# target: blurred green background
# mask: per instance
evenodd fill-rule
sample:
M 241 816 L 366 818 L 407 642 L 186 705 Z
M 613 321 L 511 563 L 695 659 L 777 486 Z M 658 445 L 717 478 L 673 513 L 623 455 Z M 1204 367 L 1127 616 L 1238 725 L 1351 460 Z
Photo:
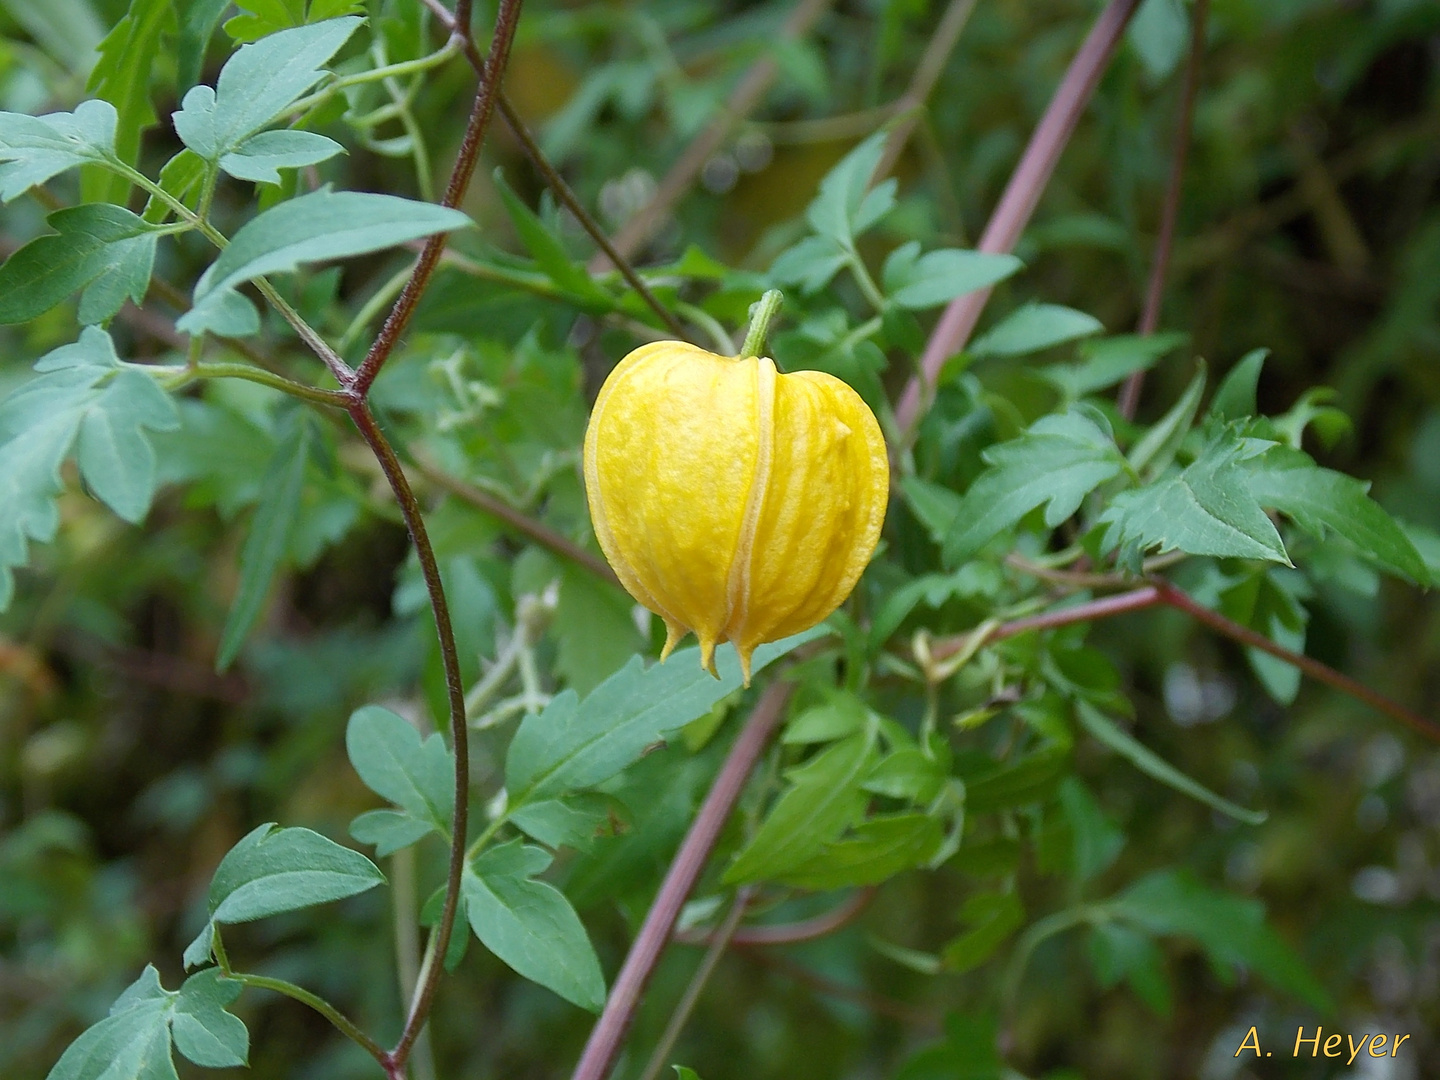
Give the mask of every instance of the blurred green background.
M 167 487 L 143 527 L 131 529 L 71 485 L 60 540 L 37 550 L 0 625 L 0 1077 L 36 1080 L 150 960 L 173 986 L 215 862 L 259 821 L 308 826 L 341 839 L 351 816 L 375 804 L 344 759 L 344 720 L 356 705 L 379 700 L 426 722 L 437 671 L 430 623 L 397 517 L 344 432 L 322 434 L 335 461 L 316 465 L 307 493 L 315 511 L 251 643 L 230 673 L 212 670 L 248 508 L 281 426 L 271 399 L 247 386 L 212 388 L 213 453 L 161 452 Z M 1440 7 L 1431 0 L 1214 0 L 1163 329 L 1183 329 L 1216 374 L 1258 345 L 1273 350 L 1259 385 L 1261 411 L 1282 412 L 1314 385 L 1332 386 L 1354 429 L 1308 448 L 1324 464 L 1375 482 L 1371 492 L 1397 516 L 1440 530 Z M 1077 750 L 1079 771 L 1129 840 L 1110 876 L 1119 883 L 1173 862 L 1259 900 L 1339 1004 L 1332 1030 L 1410 1032 L 1414 1058 L 1354 1065 L 1366 1078 L 1440 1077 L 1440 751 L 1356 702 L 1307 683 L 1288 708 L 1271 701 L 1236 649 L 1170 613 L 1144 613 L 1099 625 L 1089 639 L 1125 672 L 1149 744 L 1226 796 L 1271 810 L 1265 825 L 1240 827 L 1160 787 L 1090 743 Z M 583 200 L 613 230 L 642 202 L 753 61 L 769 51 L 780 72 L 760 107 L 723 142 L 641 261 L 664 261 L 692 244 L 729 263 L 760 271 L 790 241 L 819 178 L 904 92 L 945 4 L 914 0 L 838 1 L 795 43 L 776 36 L 790 4 L 670 0 L 629 3 L 527 3 L 506 88 Z M 870 939 L 932 949 L 951 922 L 959 874 L 945 870 L 894 880 L 852 927 L 808 946 L 727 955 L 675 1053 L 709 1080 L 965 1076 L 958 1056 L 913 1054 L 940 1036 L 947 1011 L 973 1020 L 998 969 L 926 977 L 877 952 Z M 1029 270 L 997 290 L 981 329 L 1028 299 L 1071 305 L 1124 332 L 1138 319 L 1179 98 L 1187 5 L 1150 1 L 1103 80 L 1018 251 Z M 1330 1077 L 1344 1063 L 1289 1059 L 1289 1040 L 1315 1016 L 1175 947 L 1172 1010 L 1160 1015 L 1127 988 L 1100 990 L 1077 961 L 1081 943 L 1063 937 L 1038 951 L 1006 1047 L 1011 1064 L 1031 1077 Z M 906 239 L 972 245 L 1061 73 L 1100 6 L 1091 0 L 978 0 L 897 169 L 902 205 L 873 239 L 880 254 Z M 580 537 L 586 528 L 574 453 L 597 382 L 622 349 L 570 311 L 461 274 L 441 274 L 416 329 L 466 338 L 481 380 L 448 422 L 490 424 L 471 452 L 513 472 L 515 496 L 547 469 L 546 522 Z M 434 1022 L 436 1076 L 537 1078 L 567 1075 L 591 1019 L 475 949 L 441 991 Z M 381 890 L 330 908 L 234 928 L 230 952 L 329 996 L 383 1039 L 395 1036 L 400 1010 L 388 892 Z M 563 868 L 568 888 L 611 975 L 718 756 L 713 746 L 694 758 L 681 746 L 648 756 L 627 778 L 646 809 L 629 834 Z M 1334 579 L 1316 589 L 1306 650 L 1434 718 L 1440 709 L 1440 605 L 1400 584 Z M 36 113 L 74 107 L 96 42 L 127 10 L 123 0 L 9 0 L 0 10 L 0 108 Z M 556 568 L 477 513 L 427 491 L 469 656 L 491 655 L 518 602 Z M 251 1075 L 264 1080 L 343 1080 L 378 1075 L 372 1062 L 302 1007 L 252 993 L 239 1006 L 252 1030 Z M 595 629 L 617 625 L 613 605 L 565 585 L 540 650 L 570 682 L 593 682 Z M 466 205 L 487 245 L 519 249 L 488 172 L 494 166 L 534 206 L 543 186 L 511 137 L 497 125 Z M 424 196 L 410 154 L 387 128 L 363 146 L 339 123 L 345 187 Z M 413 105 L 440 178 L 458 143 L 473 76 L 462 64 L 443 68 Z M 319 312 L 335 294 L 350 311 L 402 263 L 396 255 L 302 276 L 295 297 Z M 0 391 L 23 379 L 35 357 L 74 336 L 70 305 L 0 337 Z M 634 1075 L 698 960 L 698 949 L 672 948 L 632 1035 Z M 398 356 L 376 393 L 398 412 L 437 392 L 417 371 L 435 357 L 418 346 L 414 365 Z M 1175 355 L 1148 379 L 1141 418 L 1165 410 L 1193 372 Z M 23 196 L 3 211 L 6 252 L 43 230 L 43 206 Z M 424 30 L 409 0 L 372 0 L 399 50 Z M 174 60 L 163 55 L 151 78 L 159 115 L 177 107 Z M 1259 1064 L 1232 1056 L 1251 1024 L 1285 1051 Z M 998 364 L 978 373 L 1021 403 L 1041 392 Z M 147 132 L 141 162 L 160 163 L 179 145 L 164 122 Z M 184 246 L 159 271 L 188 284 L 204 253 Z M 126 325 L 133 358 L 164 355 L 164 344 Z M 499 743 L 475 746 L 477 783 L 498 769 Z M 1040 911 L 1061 885 L 1038 875 L 1026 887 Z M 583 255 L 584 234 L 550 207 L 548 216 Z M 212 79 L 227 49 L 212 41 L 203 78 Z M 232 228 L 249 195 L 234 184 L 231 197 Z M 443 853 L 421 845 L 422 880 Z

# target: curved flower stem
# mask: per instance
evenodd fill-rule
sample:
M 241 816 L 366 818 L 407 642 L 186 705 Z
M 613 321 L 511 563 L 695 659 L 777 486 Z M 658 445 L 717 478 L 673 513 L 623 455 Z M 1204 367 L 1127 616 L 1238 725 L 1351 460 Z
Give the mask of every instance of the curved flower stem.
M 522 0 L 501 0 L 494 34 L 461 146 L 442 203 L 445 207 L 458 208 L 472 176 L 481 144 L 493 110 L 518 22 Z M 362 398 L 395 347 L 438 263 L 449 233 L 440 233 L 428 239 L 412 274 L 393 307 L 374 343 L 348 386 Z M 468 27 L 457 27 L 455 32 L 468 38 Z
M 778 290 L 772 289 L 766 291 L 761 298 L 751 309 L 751 322 L 738 356 L 741 359 L 753 356 L 760 356 L 764 350 L 770 324 L 783 303 L 783 294 Z
M 308 1006 L 328 1020 L 340 1032 L 363 1048 L 384 1066 L 387 1053 L 371 1038 L 325 1000 L 301 987 L 283 980 L 264 976 L 235 972 L 226 972 L 224 976 L 252 988 L 269 990 L 291 998 Z
M 1136 332 L 1143 335 L 1154 333 L 1158 326 L 1166 278 L 1172 252 L 1191 135 L 1192 118 L 1204 53 L 1209 0 L 1195 0 L 1192 16 L 1191 47 L 1185 71 L 1183 92 L 1173 142 L 1171 167 L 1163 202 L 1143 311 Z M 1123 384 L 1117 403 L 1120 412 L 1127 420 L 1134 417 L 1145 375 L 1142 368 L 1131 374 Z
M 298 382 L 262 368 L 232 362 L 198 362 L 181 366 L 140 365 L 150 372 L 173 372 L 175 377 L 167 384 L 167 388 L 173 391 L 196 379 L 217 378 L 236 378 L 261 384 L 315 404 L 347 410 L 352 402 L 350 396 L 343 391 L 329 390 Z
M 990 253 L 1008 253 L 1013 249 L 1039 201 L 1056 164 L 1140 0 L 1109 0 L 1069 67 L 1054 94 L 982 235 L 977 249 Z M 908 381 L 896 410 L 902 451 L 912 442 L 946 360 L 965 346 L 992 291 L 988 288 L 965 294 L 949 304 L 931 334 L 920 361 L 920 371 Z
M 572 1080 L 604 1080 L 614 1062 L 650 978 L 684 904 L 694 886 L 749 775 L 777 725 L 794 686 L 778 680 L 768 685 L 736 740 L 677 853 L 635 939 L 572 1076 Z

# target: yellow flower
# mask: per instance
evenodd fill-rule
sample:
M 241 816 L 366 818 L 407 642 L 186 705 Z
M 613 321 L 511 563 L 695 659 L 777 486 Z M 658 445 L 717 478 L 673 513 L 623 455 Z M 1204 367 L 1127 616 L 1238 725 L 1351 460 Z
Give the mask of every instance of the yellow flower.
M 721 357 L 680 341 L 645 344 L 625 357 L 609 375 L 596 401 L 585 437 L 583 473 L 598 543 L 631 596 L 666 622 L 665 658 L 688 630 L 697 633 L 704 667 L 714 675 L 713 649 L 727 639 L 736 645 L 748 686 L 751 654 L 758 645 L 800 632 L 822 621 L 849 595 L 876 546 L 886 510 L 889 483 L 886 447 L 875 417 L 857 393 L 841 380 L 813 370 L 780 375 L 769 357 Z

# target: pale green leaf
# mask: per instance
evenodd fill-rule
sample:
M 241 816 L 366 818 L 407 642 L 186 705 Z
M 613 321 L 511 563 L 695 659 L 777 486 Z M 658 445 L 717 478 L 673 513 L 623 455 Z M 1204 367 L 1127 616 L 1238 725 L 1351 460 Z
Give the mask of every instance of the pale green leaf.
M 991 286 L 1014 274 L 1023 264 L 1015 256 L 957 249 L 940 249 L 917 255 L 919 245 L 912 242 L 894 251 L 884 265 L 883 286 L 889 300 L 904 309 L 921 310 L 945 304 L 961 295 Z
M 370 789 L 422 821 L 426 821 L 442 832 L 448 832 L 453 814 L 455 788 L 453 758 L 441 735 L 435 732 L 424 739 L 413 725 L 390 710 L 369 704 L 352 713 L 346 731 L 347 753 L 357 773 Z
M 967 352 L 978 357 L 1027 355 L 1103 331 L 1103 324 L 1091 315 L 1062 305 L 1032 303 L 1019 308 L 967 347 Z
M 0 201 L 7 202 L 64 171 L 80 165 L 105 163 L 114 157 L 117 114 L 114 106 L 103 100 L 88 100 L 79 104 L 73 113 L 56 112 L 37 117 L 19 113 L 0 112 Z
M 293 169 L 315 164 L 345 152 L 344 147 L 330 138 L 308 131 L 287 129 L 261 132 L 251 136 L 219 159 L 219 167 L 233 177 L 258 183 L 280 184 L 280 168 Z

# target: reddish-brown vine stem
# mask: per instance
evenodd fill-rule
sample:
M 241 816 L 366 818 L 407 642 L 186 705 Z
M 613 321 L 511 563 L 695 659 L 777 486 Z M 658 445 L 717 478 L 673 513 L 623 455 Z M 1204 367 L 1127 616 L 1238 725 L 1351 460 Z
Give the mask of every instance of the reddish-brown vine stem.
M 493 112 L 519 18 L 522 0 L 502 0 L 489 52 L 482 67 L 479 85 L 458 155 L 441 204 L 456 209 L 462 200 L 473 173 L 488 124 Z M 435 269 L 448 238 L 448 232 L 429 237 L 411 275 L 394 304 L 374 343 L 347 388 L 363 398 L 396 345 Z M 468 24 L 455 23 L 455 32 L 469 42 Z
M 1143 335 L 1154 333 L 1158 327 L 1167 274 L 1172 253 L 1191 134 L 1192 119 L 1204 54 L 1206 28 L 1209 0 L 1195 0 L 1192 16 L 1191 45 L 1185 71 L 1183 92 L 1173 140 L 1171 168 L 1163 201 L 1144 305 L 1136 331 Z M 1131 374 L 1124 383 L 1117 402 L 1119 411 L 1127 419 L 1134 419 L 1145 374 L 1143 369 Z
M 613 1065 L 646 986 L 684 904 L 694 886 L 745 783 L 774 730 L 794 687 L 778 679 L 767 686 L 732 748 L 672 862 L 621 969 L 572 1076 L 572 1080 L 604 1080 Z
M 1006 254 L 1013 249 L 1040 199 L 1059 158 L 1140 0 L 1110 0 L 1072 61 L 1033 134 L 977 246 L 980 251 Z M 992 290 L 983 289 L 960 296 L 948 305 L 928 340 L 920 362 L 920 371 L 908 381 L 896 409 L 897 426 L 902 433 L 902 446 L 911 442 L 946 360 L 964 347 Z

